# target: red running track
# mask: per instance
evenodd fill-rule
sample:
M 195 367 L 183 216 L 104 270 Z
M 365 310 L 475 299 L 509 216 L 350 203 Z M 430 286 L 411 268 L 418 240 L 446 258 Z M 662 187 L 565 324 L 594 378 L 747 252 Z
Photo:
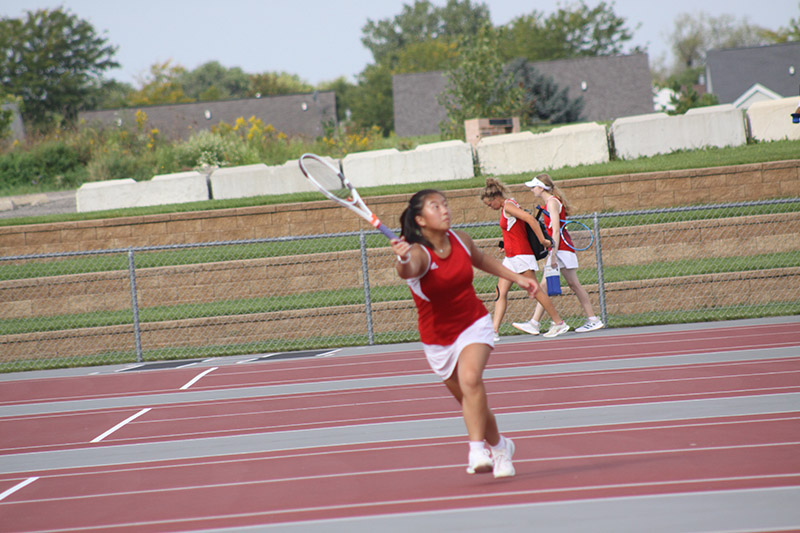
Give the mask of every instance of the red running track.
M 617 497 L 800 486 L 800 406 L 783 412 L 574 427 L 546 430 L 531 428 L 508 433 L 517 442 L 516 478 L 496 481 L 489 475 L 468 476 L 464 471 L 466 454 L 465 436 L 413 439 L 176 460 L 141 462 L 0 474 L 0 492 L 20 487 L 0 500 L 0 531 L 109 531 L 180 531 L 468 508 Z M 83 400 L 174 393 L 178 399 L 156 406 L 95 445 L 88 442 L 121 421 L 140 411 L 140 407 L 99 409 L 0 417 L 0 455 L 96 448 L 98 452 L 122 445 L 253 434 L 269 439 L 272 432 L 339 427 L 368 432 L 370 424 L 459 418 L 459 409 L 440 384 L 422 383 L 381 387 L 357 386 L 346 391 L 286 394 L 221 401 L 181 401 L 178 389 L 202 371 L 201 367 L 178 370 L 0 383 L 2 406 L 69 400 Z M 490 403 L 499 416 L 584 408 L 700 401 L 716 398 L 755 398 L 800 392 L 800 357 L 782 357 L 665 366 L 528 373 L 488 380 Z M 663 356 L 800 347 L 797 323 L 742 329 L 728 328 L 632 335 L 592 336 L 500 345 L 491 359 L 491 368 L 513 369 L 557 363 L 621 361 Z M 419 351 L 400 352 L 219 367 L 190 388 L 194 392 L 283 384 L 428 374 Z

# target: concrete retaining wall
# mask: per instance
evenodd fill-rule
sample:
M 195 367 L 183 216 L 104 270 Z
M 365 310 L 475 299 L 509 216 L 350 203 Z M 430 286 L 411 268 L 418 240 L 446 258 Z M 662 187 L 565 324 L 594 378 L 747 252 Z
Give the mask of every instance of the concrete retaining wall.
M 674 116 L 658 113 L 616 119 L 608 131 L 605 126 L 595 123 L 561 126 L 541 135 L 527 132 L 485 137 L 475 146 L 474 157 L 483 173 L 489 175 L 510 175 L 573 166 L 604 163 L 610 160 L 609 138 L 619 158 L 628 159 L 710 147 L 726 147 L 747 144 L 747 122 L 753 138 L 764 141 L 800 138 L 800 124 L 793 124 L 789 115 L 798 105 L 796 97 L 759 103 L 750 106 L 745 120 L 744 112 L 729 104 L 692 109 L 683 115 Z M 349 154 L 341 161 L 345 174 L 358 187 L 431 182 L 472 178 L 474 174 L 473 152 L 469 144 L 461 141 L 447 141 L 422 145 L 410 151 L 387 149 Z M 198 172 L 186 172 L 158 177 L 140 183 L 127 179 L 85 184 L 77 191 L 78 212 L 191 202 L 209 199 L 209 190 L 203 191 Z M 226 199 L 314 191 L 299 170 L 296 159 L 282 165 L 268 166 L 261 164 L 219 169 L 213 172 L 208 181 L 211 199 Z
M 395 149 L 379 150 L 349 154 L 342 160 L 342 168 L 345 175 L 356 187 L 416 183 L 474 178 L 472 147 L 467 143 L 455 140 L 422 145 L 410 151 L 399 151 Z
M 270 166 L 259 164 L 219 169 L 211 173 L 210 180 L 211 193 L 214 199 L 226 199 L 285 194 L 302 192 L 315 191 L 315 187 L 306 179 L 299 167 L 297 160 L 291 160 L 282 165 Z M 337 166 L 339 161 L 330 158 L 325 158 Z
M 761 141 L 796 140 L 800 140 L 800 124 L 793 123 L 790 116 L 800 105 L 797 96 L 778 100 L 759 102 L 754 104 L 748 109 L 747 116 L 749 122 L 750 132 L 753 139 Z
M 132 179 L 125 179 L 86 183 L 79 188 L 76 194 L 77 212 L 86 212 L 125 208 L 186 203 L 209 200 L 209 193 L 206 176 L 195 171 L 155 176 L 149 181 L 136 182 Z
M 692 150 L 708 147 L 723 147 L 744 145 L 747 141 L 743 111 L 729 104 L 691 109 L 683 115 L 671 116 L 661 113 L 621 118 L 614 121 L 611 127 L 610 134 L 613 140 L 617 156 L 624 159 L 632 159 L 670 153 L 677 150 Z
M 505 175 L 541 171 L 568 166 L 576 166 L 584 164 L 597 164 L 609 161 L 608 141 L 605 126 L 594 123 L 558 127 L 548 133 L 536 134 L 525 132 L 493 136 L 481 139 L 476 147 L 477 159 L 483 173 L 491 175 Z

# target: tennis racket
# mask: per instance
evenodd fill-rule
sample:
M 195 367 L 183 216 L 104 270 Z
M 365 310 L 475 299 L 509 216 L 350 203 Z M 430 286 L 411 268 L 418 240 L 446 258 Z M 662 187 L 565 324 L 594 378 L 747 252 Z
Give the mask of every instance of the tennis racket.
M 301 156 L 299 160 L 300 169 L 313 185 L 328 198 L 352 211 L 363 218 L 380 231 L 390 240 L 399 238 L 388 227 L 384 225 L 366 205 L 355 188 L 339 169 L 324 159 L 314 154 L 306 153 Z
M 582 251 L 587 249 L 593 244 L 593 233 L 589 227 L 580 221 L 574 220 L 564 220 L 560 219 L 560 228 L 561 240 L 570 248 L 575 251 Z M 537 208 L 549 217 L 548 211 L 539 206 Z

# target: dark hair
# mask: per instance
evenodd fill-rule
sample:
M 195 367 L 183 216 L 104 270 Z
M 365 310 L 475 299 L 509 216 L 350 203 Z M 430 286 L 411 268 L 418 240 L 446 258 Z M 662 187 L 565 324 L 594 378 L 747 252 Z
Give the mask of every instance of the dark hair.
M 401 234 L 409 243 L 418 243 L 433 248 L 432 244 L 423 236 L 421 229 L 414 218 L 421 213 L 427 196 L 435 193 L 444 197 L 444 194 L 438 190 L 432 189 L 424 189 L 414 194 L 410 199 L 406 208 L 400 216 Z

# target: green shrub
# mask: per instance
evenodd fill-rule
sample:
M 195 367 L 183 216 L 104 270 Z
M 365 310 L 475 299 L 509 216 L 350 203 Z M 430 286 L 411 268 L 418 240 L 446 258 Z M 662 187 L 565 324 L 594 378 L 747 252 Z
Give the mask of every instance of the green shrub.
M 252 153 L 242 141 L 233 136 L 225 136 L 207 131 L 202 131 L 193 135 L 186 141 L 175 146 L 175 160 L 182 169 L 194 169 L 205 165 L 214 166 L 236 166 L 258 162 L 257 154 Z
M 91 181 L 102 181 L 112 179 L 132 178 L 138 181 L 152 178 L 154 174 L 154 163 L 152 158 L 137 156 L 124 152 L 114 151 L 105 152 L 96 155 L 87 166 L 88 179 Z
M 0 156 L 0 182 L 3 187 L 11 187 L 23 185 L 42 186 L 50 186 L 73 185 L 81 180 L 86 174 L 83 161 L 79 151 L 61 141 L 52 141 L 38 145 L 29 151 L 21 151 L 15 150 Z

